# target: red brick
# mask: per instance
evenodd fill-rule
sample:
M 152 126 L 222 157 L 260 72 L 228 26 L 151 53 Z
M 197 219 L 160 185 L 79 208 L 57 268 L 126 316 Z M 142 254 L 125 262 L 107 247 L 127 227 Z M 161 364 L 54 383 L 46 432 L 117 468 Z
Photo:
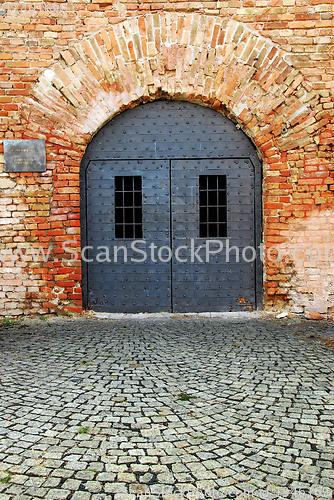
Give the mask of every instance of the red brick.
M 331 19 L 319 0 L 306 1 L 302 5 L 280 7 L 278 2 L 235 1 L 214 14 L 217 5 L 212 2 L 190 6 L 195 13 L 186 13 L 187 7 L 177 0 L 172 4 L 174 12 L 167 17 L 164 11 L 172 8 L 166 3 L 137 4 L 124 0 L 121 13 L 108 8 L 102 12 L 99 3 L 78 4 L 72 12 L 57 18 L 41 17 L 20 23 L 19 15 L 9 26 L 4 17 L 1 27 L 0 82 L 5 83 L 0 88 L 0 138 L 46 138 L 48 173 L 9 174 L 17 182 L 12 201 L 4 206 L 4 212 L 16 215 L 15 225 L 9 216 L 5 229 L 11 241 L 33 241 L 55 247 L 52 255 L 63 256 L 62 242 L 71 237 L 80 238 L 79 170 L 81 158 L 91 138 L 110 116 L 145 100 L 163 96 L 193 100 L 213 107 L 232 117 L 253 139 L 264 162 L 263 175 L 264 238 L 274 244 L 287 243 L 296 232 L 301 239 L 314 230 L 312 220 L 320 224 L 315 236 L 323 242 L 327 231 L 334 232 L 334 221 L 329 223 L 322 214 L 334 209 L 334 173 L 331 147 L 334 143 L 333 96 Z M 66 284 L 66 292 L 58 295 L 59 300 L 68 300 L 73 310 L 80 310 L 81 293 L 76 288 L 81 277 L 79 260 L 71 270 L 60 262 L 41 263 L 32 268 L 35 281 L 43 279 L 39 294 L 30 296 L 26 303 L 29 310 L 32 298 L 46 310 L 55 311 L 53 285 L 58 280 Z M 297 282 L 312 291 L 309 275 L 299 267 L 291 275 L 283 265 L 268 262 L 264 267 L 273 282 L 264 284 L 268 290 L 265 305 L 272 306 L 277 295 L 293 302 L 284 291 L 287 279 L 291 290 Z M 57 70 L 57 85 L 45 82 L 38 93 L 38 77 L 49 67 Z M 233 18 L 236 47 L 229 56 L 223 44 Z M 328 296 L 332 300 L 330 270 L 321 270 Z M 29 43 L 25 44 L 15 32 L 27 31 Z M 128 36 L 126 31 L 134 19 L 137 32 Z M 137 42 L 141 44 L 142 59 L 136 62 Z M 153 18 L 142 15 L 147 11 L 158 14 Z M 63 54 L 61 64 L 52 54 Z M 204 18 L 203 8 L 211 10 L 210 15 Z M 52 37 L 43 36 L 46 28 L 52 33 Z M 25 196 L 24 192 L 33 188 L 36 192 Z M 294 229 L 297 223 L 310 229 Z M 69 88 L 76 101 L 70 102 Z M 199 40 L 199 46 L 193 47 L 193 40 Z M 99 50 L 105 59 L 101 65 Z M 197 58 L 191 67 L 193 54 Z M 280 132 L 286 124 L 287 132 Z M 104 68 L 111 74 L 106 77 Z M 240 58 L 245 48 L 244 60 Z

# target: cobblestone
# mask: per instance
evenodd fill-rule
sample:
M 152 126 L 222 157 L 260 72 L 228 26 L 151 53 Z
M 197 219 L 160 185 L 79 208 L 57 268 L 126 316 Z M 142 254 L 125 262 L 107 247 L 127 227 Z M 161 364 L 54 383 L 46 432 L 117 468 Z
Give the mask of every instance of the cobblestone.
M 297 319 L 271 320 L 203 318 L 175 316 L 157 320 L 152 318 L 111 320 L 56 320 L 2 328 L 0 335 L 1 396 L 0 449 L 0 500 L 68 499 L 73 500 L 124 500 L 247 499 L 274 498 L 327 500 L 331 498 L 334 485 L 333 460 L 333 428 L 334 400 L 333 396 L 334 352 L 321 343 L 321 337 L 331 333 L 330 323 L 312 324 Z

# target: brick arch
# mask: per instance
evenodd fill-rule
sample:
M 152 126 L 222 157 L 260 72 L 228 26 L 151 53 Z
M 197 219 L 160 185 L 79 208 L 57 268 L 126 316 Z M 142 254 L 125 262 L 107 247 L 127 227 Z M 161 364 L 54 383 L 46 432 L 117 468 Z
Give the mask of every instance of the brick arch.
M 73 45 L 60 54 L 60 59 L 42 74 L 25 107 L 25 115 L 35 132 L 43 123 L 50 126 L 50 135 L 66 138 L 66 142 L 85 144 L 93 134 L 117 113 L 140 102 L 154 99 L 161 95 L 176 99 L 198 102 L 221 111 L 236 121 L 251 138 L 260 151 L 263 158 L 270 157 L 295 146 L 301 147 L 313 141 L 306 131 L 301 130 L 301 123 L 309 114 L 310 88 L 303 80 L 302 75 L 284 60 L 285 54 L 271 42 L 242 24 L 233 20 L 203 14 L 161 13 L 141 16 L 123 21 L 110 29 L 98 33 Z M 282 124 L 286 130 L 284 136 L 280 137 Z
M 263 160 L 264 179 L 263 194 L 265 243 L 285 248 L 295 230 L 290 216 L 303 219 L 309 207 L 314 211 L 316 205 L 297 205 L 293 197 L 293 185 L 297 191 L 302 184 L 320 183 L 317 170 L 328 170 L 327 159 L 302 156 L 307 150 L 316 152 L 321 136 L 320 132 L 330 120 L 326 111 L 319 108 L 319 95 L 305 82 L 301 73 L 285 61 L 285 54 L 270 41 L 242 24 L 233 20 L 204 14 L 160 13 L 134 17 L 72 45 L 61 53 L 58 61 L 43 72 L 23 107 L 23 116 L 26 122 L 25 138 L 45 138 L 53 186 L 50 211 L 51 221 L 59 217 L 65 234 L 55 236 L 49 231 L 48 236 L 55 248 L 60 247 L 62 241 L 74 238 L 73 246 L 80 250 L 80 231 L 76 217 L 79 211 L 79 167 L 82 156 L 93 135 L 115 115 L 135 105 L 162 97 L 195 102 L 213 108 L 230 117 L 254 142 Z M 63 270 L 62 281 L 54 282 L 46 280 L 47 294 L 39 299 L 44 309 L 53 311 L 62 298 L 61 308 L 80 308 L 80 272 L 69 267 Z M 290 289 L 298 279 L 303 281 L 308 272 L 304 269 L 298 270 L 295 279 L 292 265 L 287 278 L 286 263 L 278 264 L 267 262 L 265 266 L 265 282 L 268 304 L 285 303 L 291 298 Z M 320 193 L 313 192 L 312 204 Z M 333 183 L 332 179 L 320 179 L 324 183 Z M 292 159 L 291 150 L 297 150 L 296 157 Z M 329 199 L 321 198 L 321 204 Z

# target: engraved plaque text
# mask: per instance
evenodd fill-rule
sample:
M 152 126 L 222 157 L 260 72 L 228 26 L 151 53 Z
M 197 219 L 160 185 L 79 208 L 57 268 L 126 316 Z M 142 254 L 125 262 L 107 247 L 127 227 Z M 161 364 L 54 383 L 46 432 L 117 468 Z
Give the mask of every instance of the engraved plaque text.
M 44 172 L 46 168 L 45 140 L 41 139 L 32 140 L 28 139 L 29 140 L 4 140 L 4 154 L 5 172 Z

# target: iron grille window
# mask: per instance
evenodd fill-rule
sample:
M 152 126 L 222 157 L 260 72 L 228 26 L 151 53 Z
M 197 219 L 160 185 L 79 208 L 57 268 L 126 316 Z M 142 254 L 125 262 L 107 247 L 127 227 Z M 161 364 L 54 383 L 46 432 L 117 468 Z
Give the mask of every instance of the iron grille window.
M 227 219 L 226 184 L 226 175 L 200 175 L 199 180 L 200 229 L 200 237 L 227 237 Z
M 115 238 L 122 239 L 141 239 L 143 234 L 142 223 L 142 181 L 141 176 L 115 176 Z

